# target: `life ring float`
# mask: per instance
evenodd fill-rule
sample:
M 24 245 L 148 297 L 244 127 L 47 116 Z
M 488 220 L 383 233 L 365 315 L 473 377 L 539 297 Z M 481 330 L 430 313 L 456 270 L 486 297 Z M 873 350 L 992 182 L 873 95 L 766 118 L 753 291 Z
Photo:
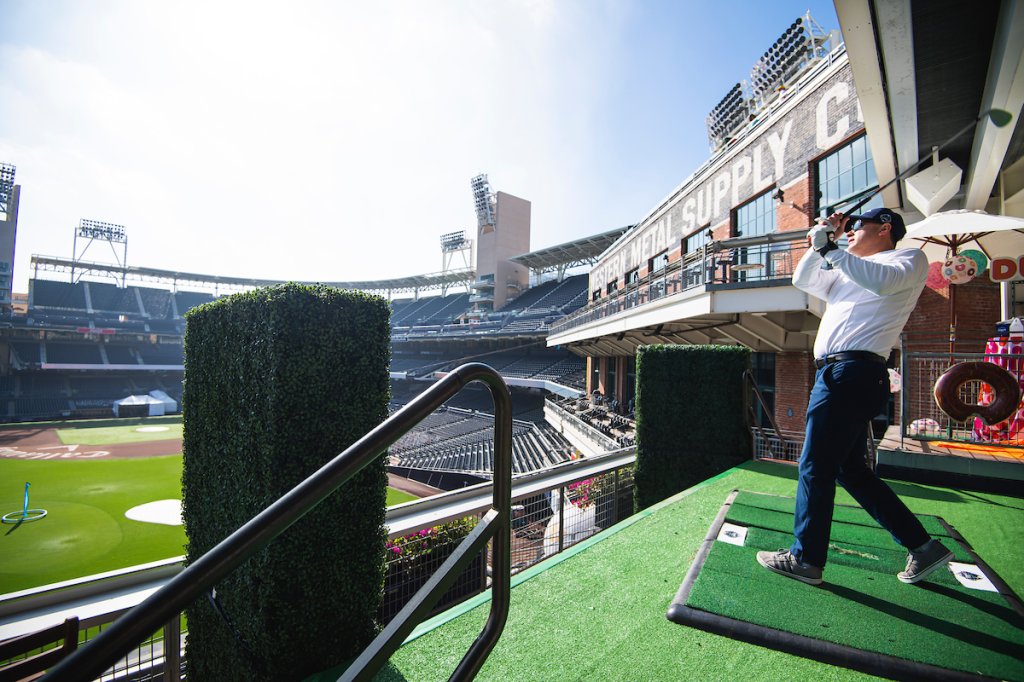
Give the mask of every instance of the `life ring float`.
M 975 362 L 959 362 L 946 370 L 937 380 L 934 387 L 934 398 L 939 408 L 954 421 L 965 422 L 971 415 L 976 415 L 990 426 L 1009 418 L 1018 407 L 1021 396 L 1020 387 L 1016 378 L 1007 370 L 991 362 Z M 968 404 L 959 397 L 959 388 L 968 381 L 979 381 L 988 384 L 994 393 L 994 398 L 989 405 Z

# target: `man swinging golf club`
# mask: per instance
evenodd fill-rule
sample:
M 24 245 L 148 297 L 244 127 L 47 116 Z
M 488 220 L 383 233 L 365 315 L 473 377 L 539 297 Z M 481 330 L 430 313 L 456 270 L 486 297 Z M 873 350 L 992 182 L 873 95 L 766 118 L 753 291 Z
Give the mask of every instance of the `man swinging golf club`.
M 793 285 L 827 302 L 814 345 L 816 376 L 807 408 L 805 441 L 800 460 L 794 526 L 794 542 L 788 550 L 758 552 L 757 561 L 768 570 L 811 584 L 821 584 L 829 544 L 836 482 L 843 486 L 861 506 L 909 552 L 906 568 L 896 576 L 904 583 L 916 583 L 951 560 L 954 554 L 927 533 L 922 525 L 885 482 L 867 466 L 866 455 L 869 420 L 883 410 L 888 398 L 889 384 L 886 361 L 914 307 L 927 279 L 928 259 L 920 249 L 895 249 L 897 243 L 907 232 L 901 215 L 885 207 L 856 215 L 834 214 L 808 232 L 809 248 L 794 271 Z M 840 230 L 848 236 L 848 249 L 840 250 L 833 239 Z M 826 261 L 833 269 L 822 268 Z

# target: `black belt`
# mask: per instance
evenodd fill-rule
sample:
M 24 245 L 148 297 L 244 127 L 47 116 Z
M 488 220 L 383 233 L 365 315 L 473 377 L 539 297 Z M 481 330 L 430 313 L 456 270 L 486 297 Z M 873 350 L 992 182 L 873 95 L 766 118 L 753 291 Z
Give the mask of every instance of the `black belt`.
M 836 362 L 856 360 L 875 362 L 883 364 L 887 362 L 886 358 L 871 352 L 863 351 L 846 351 L 828 355 L 824 358 L 816 358 L 814 362 L 817 369 L 820 369 L 825 366 Z

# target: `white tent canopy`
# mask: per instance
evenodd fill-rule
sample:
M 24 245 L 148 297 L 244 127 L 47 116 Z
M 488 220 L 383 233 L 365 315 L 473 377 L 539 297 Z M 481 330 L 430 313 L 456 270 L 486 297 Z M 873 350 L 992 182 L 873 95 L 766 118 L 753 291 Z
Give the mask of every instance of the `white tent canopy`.
M 163 401 L 150 395 L 131 395 L 114 402 L 113 409 L 115 416 L 121 416 L 122 409 L 128 407 L 143 406 L 147 407 L 146 416 L 161 416 L 165 414 L 165 405 Z M 135 410 L 131 410 L 132 414 L 136 414 Z

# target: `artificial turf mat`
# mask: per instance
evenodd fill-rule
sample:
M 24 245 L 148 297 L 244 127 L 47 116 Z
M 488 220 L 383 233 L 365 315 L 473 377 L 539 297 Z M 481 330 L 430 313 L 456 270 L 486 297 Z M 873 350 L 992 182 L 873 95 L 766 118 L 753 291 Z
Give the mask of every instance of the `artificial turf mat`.
M 681 627 L 665 618 L 665 612 L 729 490 L 736 488 L 793 496 L 796 489 L 797 467 L 787 464 L 751 461 L 658 504 L 514 577 L 510 615 L 501 637 L 476 680 L 527 682 L 597 680 L 617 682 L 699 680 L 813 680 L 817 682 L 865 682 L 876 678 L 864 673 L 729 638 L 695 628 Z M 1024 592 L 1024 499 L 890 480 L 890 485 L 915 513 L 939 514 L 955 526 L 1018 593 Z M 447 680 L 485 623 L 490 604 L 489 591 L 422 624 L 376 676 L 373 682 L 440 682 Z M 340 672 L 333 671 L 309 678 L 318 682 L 337 681 Z M 845 491 L 837 490 L 837 502 L 853 502 Z
M 707 554 L 700 553 L 669 614 L 671 620 L 758 644 L 880 675 L 959 679 L 965 674 L 1005 679 L 1024 679 L 1024 622 L 1019 601 L 989 566 L 981 566 L 1005 594 L 964 588 L 950 571 L 942 568 L 917 585 L 902 584 L 894 576 L 905 566 L 906 552 L 859 507 L 836 506 L 824 585 L 815 587 L 764 570 L 755 559 L 757 550 L 776 550 L 790 544 L 794 499 L 741 492 L 729 499 L 708 534 Z M 955 552 L 954 562 L 978 563 L 956 532 L 934 516 L 919 516 L 928 531 Z M 743 546 L 712 540 L 724 522 L 748 528 Z

